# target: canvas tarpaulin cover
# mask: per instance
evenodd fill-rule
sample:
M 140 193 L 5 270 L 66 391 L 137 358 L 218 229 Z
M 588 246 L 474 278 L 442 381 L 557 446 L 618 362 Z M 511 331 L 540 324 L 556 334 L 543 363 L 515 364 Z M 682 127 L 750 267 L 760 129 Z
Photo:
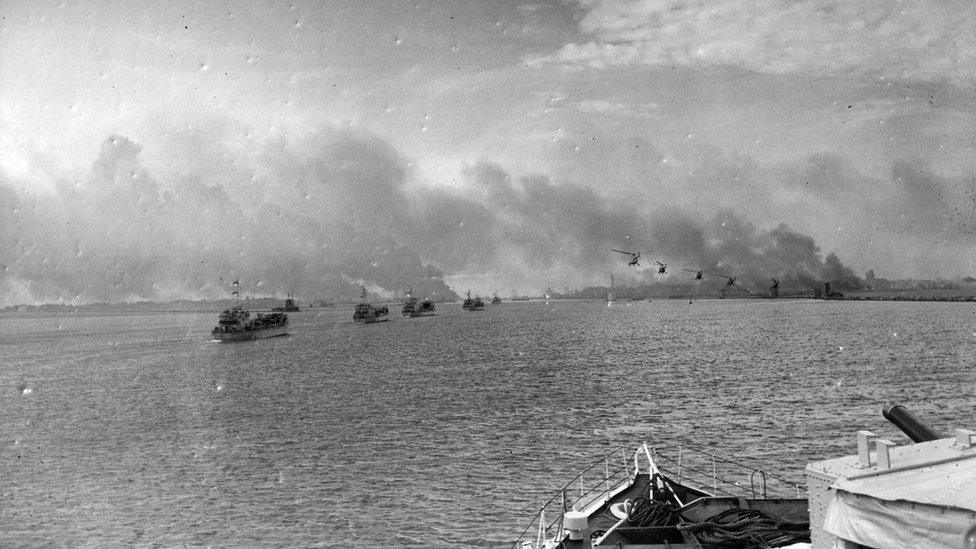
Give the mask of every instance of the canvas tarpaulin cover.
M 823 529 L 837 537 L 877 549 L 899 549 L 911 547 L 939 548 L 943 547 L 957 549 L 964 547 L 964 539 L 968 531 L 976 525 L 976 459 L 964 459 L 918 468 L 847 480 L 839 480 L 834 484 L 824 523 Z

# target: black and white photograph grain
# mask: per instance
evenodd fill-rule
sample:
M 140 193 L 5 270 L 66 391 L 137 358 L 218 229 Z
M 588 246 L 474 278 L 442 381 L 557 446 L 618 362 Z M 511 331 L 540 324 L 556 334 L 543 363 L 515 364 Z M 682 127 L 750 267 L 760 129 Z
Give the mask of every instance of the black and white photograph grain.
M 670 549 L 976 549 L 976 3 L 960 0 L 7 0 L 0 2 L 0 548 Z

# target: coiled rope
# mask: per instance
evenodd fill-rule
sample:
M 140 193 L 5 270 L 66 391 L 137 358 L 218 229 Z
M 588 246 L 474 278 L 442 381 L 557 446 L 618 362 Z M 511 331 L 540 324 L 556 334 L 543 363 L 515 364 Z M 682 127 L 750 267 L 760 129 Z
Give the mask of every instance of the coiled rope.
M 713 516 L 702 522 L 676 525 L 678 529 L 694 535 L 700 542 L 744 549 L 760 549 L 780 546 L 810 540 L 809 522 L 784 520 L 756 509 L 730 509 Z
M 628 513 L 628 523 L 636 527 L 648 527 L 671 526 L 678 524 L 680 516 L 674 508 L 668 503 L 651 499 L 644 497 L 638 497 L 633 500 Z

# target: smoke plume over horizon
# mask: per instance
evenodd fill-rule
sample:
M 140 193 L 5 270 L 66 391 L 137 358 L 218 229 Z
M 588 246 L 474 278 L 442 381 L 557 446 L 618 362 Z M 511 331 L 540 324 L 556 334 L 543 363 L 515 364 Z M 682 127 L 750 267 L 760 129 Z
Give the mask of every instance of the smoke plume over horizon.
M 542 174 L 514 177 L 498 164 L 483 161 L 468 167 L 458 187 L 435 186 L 420 180 L 408 161 L 384 140 L 357 130 L 331 127 L 292 141 L 278 140 L 244 151 L 205 140 L 208 163 L 180 163 L 178 156 L 170 157 L 170 170 L 150 170 L 143 159 L 143 146 L 124 136 L 110 135 L 103 143 L 86 176 L 77 180 L 61 178 L 50 192 L 27 191 L 6 174 L 0 174 L 2 305 L 50 302 L 76 303 L 215 298 L 226 297 L 230 281 L 240 278 L 250 296 L 281 296 L 291 292 L 301 299 L 348 300 L 358 296 L 360 283 L 384 298 L 413 286 L 415 294 L 439 298 L 471 291 L 482 295 L 539 292 L 545 287 L 576 288 L 605 281 L 612 271 L 635 282 L 676 281 L 683 265 L 763 281 L 775 276 L 786 286 L 811 287 L 822 279 L 855 286 L 857 277 L 832 253 L 824 257 L 813 239 L 782 223 L 764 230 L 729 208 L 717 208 L 709 218 L 676 206 L 648 208 L 636 200 L 607 197 L 573 181 L 557 182 Z M 647 251 L 640 269 L 625 269 L 626 258 L 610 248 Z M 671 264 L 670 275 L 657 276 L 655 260 Z M 174 150 L 193 149 L 185 142 Z

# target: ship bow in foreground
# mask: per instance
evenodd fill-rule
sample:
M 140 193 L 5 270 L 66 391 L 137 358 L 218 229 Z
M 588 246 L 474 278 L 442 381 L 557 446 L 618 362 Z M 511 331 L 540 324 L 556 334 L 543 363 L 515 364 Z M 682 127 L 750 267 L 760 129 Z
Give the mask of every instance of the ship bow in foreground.
M 573 479 L 545 504 L 513 544 L 514 549 L 702 549 L 802 547 L 817 549 L 889 548 L 976 548 L 976 431 L 958 428 L 952 437 L 943 437 L 923 426 L 903 425 L 891 420 L 917 442 L 899 446 L 868 431 L 856 432 L 857 454 L 807 464 L 803 485 L 689 446 L 669 447 L 667 452 L 643 444 L 632 453 L 617 449 Z

